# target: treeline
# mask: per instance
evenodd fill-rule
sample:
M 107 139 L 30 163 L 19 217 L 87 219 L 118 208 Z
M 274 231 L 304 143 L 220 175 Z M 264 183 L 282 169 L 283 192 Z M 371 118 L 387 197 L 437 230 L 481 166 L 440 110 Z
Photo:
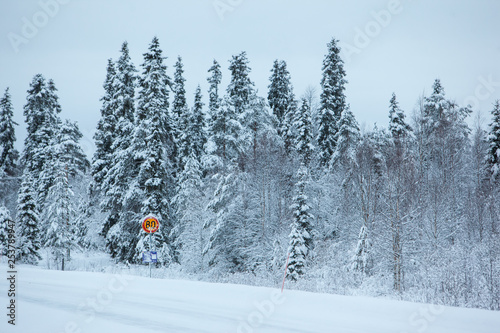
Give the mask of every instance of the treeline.
M 58 101 L 57 90 L 52 80 L 46 80 L 42 75 L 36 74 L 30 84 L 24 110 L 24 114 L 27 127 L 27 136 L 24 143 L 24 150 L 18 165 L 18 153 L 14 148 L 15 137 L 14 132 L 13 111 L 10 94 L 7 88 L 1 103 L 1 123 L 0 141 L 2 145 L 2 158 L 0 162 L 0 173 L 2 177 L 2 200 L 11 204 L 16 197 L 14 189 L 18 188 L 16 218 L 18 259 L 25 263 L 36 264 L 41 258 L 40 251 L 43 246 L 49 248 L 54 260 L 60 262 L 64 256 L 69 257 L 72 246 L 77 244 L 78 226 L 74 224 L 75 201 L 71 199 L 72 193 L 69 180 L 76 182 L 81 180 L 90 168 L 90 164 L 78 143 L 82 136 L 76 123 L 61 120 L 58 115 L 62 111 Z M 5 208 L 2 220 L 4 226 L 10 214 Z M 0 239 L 6 241 L 7 237 L 6 231 L 3 227 Z M 17 175 L 21 175 L 21 182 L 19 187 Z M 2 246 L 4 255 L 7 248 Z
M 286 62 L 277 60 L 272 65 L 267 97 L 259 96 L 250 77 L 251 70 L 245 51 L 232 57 L 229 68 L 230 84 L 221 88 L 223 71 L 216 59 L 208 72 L 208 105 L 204 104 L 200 85 L 188 105 L 182 59 L 178 56 L 171 79 L 157 37 L 153 39 L 138 71 L 130 58 L 127 42 L 122 45 L 120 59 L 108 61 L 100 118 L 95 135 L 96 151 L 90 164 L 78 144 L 81 135 L 76 124 L 59 120 L 60 107 L 53 82 L 37 74 L 30 85 L 24 111 L 28 132 L 20 162 L 14 144 L 11 98 L 7 90 L 2 101 L 0 127 L 2 187 L 10 190 L 1 195 L 7 207 L 17 198 L 16 218 L 19 228 L 19 260 L 36 265 L 43 247 L 51 250 L 51 260 L 57 265 L 76 248 L 106 250 L 118 263 L 141 263 L 141 253 L 150 247 L 139 225 L 142 217 L 150 213 L 158 217 L 162 227 L 154 235 L 154 247 L 159 253 L 159 266 L 179 265 L 185 272 L 224 275 L 230 273 L 251 273 L 257 276 L 278 276 L 289 254 L 288 279 L 305 288 L 321 285 L 322 290 L 344 293 L 351 288 L 362 288 L 374 293 L 395 293 L 408 298 L 454 305 L 500 309 L 500 101 L 493 104 L 491 125 L 484 130 L 479 123 L 472 129 L 466 124 L 472 110 L 447 98 L 439 79 L 434 82 L 430 96 L 422 96 L 409 121 L 394 95 L 388 97 L 388 128 L 361 132 L 345 96 L 346 75 L 337 40 L 330 41 L 323 63 L 320 97 L 311 88 L 299 98 L 295 96 Z M 3 220 L 7 219 L 8 209 L 2 209 Z M 15 180 L 20 174 L 21 186 Z

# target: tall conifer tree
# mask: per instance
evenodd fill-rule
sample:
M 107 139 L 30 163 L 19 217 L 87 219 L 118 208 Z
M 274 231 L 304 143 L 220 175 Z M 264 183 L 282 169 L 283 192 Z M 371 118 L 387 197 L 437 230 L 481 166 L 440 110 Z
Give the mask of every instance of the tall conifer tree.
M 347 170 L 355 166 L 355 155 L 357 146 L 360 140 L 360 131 L 359 126 L 348 105 L 343 111 L 340 119 L 338 123 L 338 131 L 334 138 L 336 143 L 335 149 L 331 159 L 331 167 L 335 167 L 340 164 Z
M 307 100 L 303 99 L 302 101 L 302 105 L 297 114 L 295 118 L 294 126 L 297 132 L 297 137 L 295 138 L 294 147 L 299 156 L 302 163 L 306 166 L 308 166 L 313 156 L 314 148 L 313 144 L 312 129 L 312 122 L 310 110 Z
M 185 115 L 184 114 L 187 109 L 187 102 L 186 97 L 184 72 L 182 59 L 179 55 L 175 64 L 175 70 L 173 83 L 174 99 L 172 104 L 173 112 L 174 116 L 178 119 L 182 119 Z
M 293 103 L 293 87 L 292 89 L 290 74 L 287 69 L 287 65 L 285 61 L 281 61 L 275 60 L 271 73 L 268 95 L 268 102 L 270 107 L 278 122 L 277 124 L 278 132 L 281 136 L 282 133 L 286 114 L 290 107 L 291 103 Z
M 147 51 L 144 55 L 143 70 L 140 80 L 140 88 L 136 118 L 136 124 L 131 151 L 138 169 L 138 173 L 132 188 L 132 197 L 137 196 L 140 206 L 139 212 L 143 216 L 151 214 L 157 217 L 162 225 L 162 229 L 154 234 L 155 248 L 161 252 L 160 261 L 167 265 L 170 261 L 172 243 L 168 238 L 173 226 L 174 213 L 170 203 L 175 191 L 175 186 L 171 171 L 171 163 L 166 140 L 172 134 L 166 132 L 171 126 L 168 114 L 168 94 L 167 85 L 169 81 L 158 39 L 154 37 Z M 143 231 L 138 231 L 139 242 L 137 248 L 137 256 L 149 246 Z
M 331 158 L 335 151 L 337 143 L 336 139 L 337 133 L 339 129 L 338 124 L 341 118 L 342 113 L 346 107 L 346 102 L 344 93 L 346 81 L 345 76 L 346 74 L 343 66 L 344 62 L 340 57 L 340 47 L 338 46 L 339 40 L 333 39 L 328 45 L 328 52 L 323 62 L 321 86 L 322 92 L 320 97 L 319 124 L 319 131 L 317 141 L 321 164 L 325 166 L 331 163 Z
M 113 154 L 112 146 L 116 136 L 115 130 L 117 125 L 115 92 L 116 94 L 116 72 L 115 65 L 112 59 L 108 59 L 107 72 L 105 81 L 103 85 L 105 93 L 101 99 L 102 103 L 101 111 L 101 118 L 98 123 L 96 131 L 94 135 L 96 150 L 92 159 L 92 171 L 93 183 L 91 189 L 92 195 L 106 193 L 107 189 L 103 188 L 103 182 L 107 175 L 113 164 L 112 158 Z
M 130 148 L 134 129 L 136 74 L 137 71 L 131 60 L 127 42 L 123 42 L 121 50 L 121 55 L 116 64 L 116 89 L 113 98 L 116 104 L 116 127 L 114 141 L 111 149 L 113 153 L 113 165 L 104 178 L 103 185 L 106 190 L 101 206 L 104 211 L 110 212 L 103 226 L 101 233 L 106 239 L 107 248 L 113 256 L 125 260 L 132 258 L 135 252 L 135 243 L 131 244 L 131 238 L 122 239 L 122 232 L 132 232 L 128 230 L 122 231 L 119 221 L 130 221 L 129 208 L 125 204 L 125 195 L 129 186 L 128 182 L 132 175 L 137 174 L 137 168 L 130 153 Z M 110 228 L 114 228 L 113 233 L 109 235 Z
M 235 110 L 237 115 L 243 114 L 249 104 L 254 91 L 254 85 L 249 76 L 251 69 L 248 65 L 249 62 L 247 58 L 246 52 L 241 52 L 241 53 L 232 57 L 229 68 L 231 75 L 231 81 L 227 89 L 227 94 Z
M 207 140 L 205 118 L 203 110 L 203 106 L 201 90 L 200 86 L 198 84 L 197 90 L 196 88 L 194 103 L 192 111 L 191 116 L 188 132 L 191 137 L 191 148 L 190 150 L 199 161 L 204 153 Z
M 489 170 L 490 171 L 492 180 L 496 180 L 500 179 L 500 100 L 497 100 L 494 104 L 493 109 L 491 112 L 492 117 L 492 121 L 490 125 L 490 132 L 488 137 L 489 147 L 487 158 L 487 162 Z
M 36 74 L 30 85 L 28 92 L 27 102 L 24 108 L 24 114 L 28 128 L 23 155 L 23 160 L 26 168 L 25 172 L 30 172 L 34 182 L 37 204 L 37 208 L 39 213 L 43 211 L 45 201 L 48 191 L 54 180 L 54 175 L 46 172 L 51 166 L 51 146 L 55 141 L 61 122 L 57 114 L 61 112 L 61 107 L 58 101 L 57 90 L 52 80 L 46 81 L 42 74 Z
M 291 208 L 293 212 L 293 220 L 291 226 L 291 232 L 289 236 L 289 263 L 287 271 L 287 278 L 293 281 L 297 281 L 301 275 L 305 274 L 307 258 L 312 248 L 313 241 L 312 236 L 312 225 L 313 217 L 311 213 L 307 195 L 306 194 L 306 189 L 309 180 L 308 171 L 303 164 L 299 169 L 297 173 L 296 195 L 293 199 L 293 204 Z
M 411 131 L 411 127 L 406 123 L 404 111 L 399 107 L 399 103 L 397 102 L 395 93 L 393 93 L 390 101 L 389 118 L 390 119 L 389 124 L 389 130 L 392 136 L 395 140 L 399 140 L 404 138 L 408 136 L 410 131 Z
M 53 184 L 50 188 L 47 198 L 46 217 L 50 223 L 48 227 L 47 232 L 44 236 L 44 245 L 51 249 L 52 260 L 58 265 L 63 262 L 61 260 L 70 261 L 70 251 L 77 246 L 76 239 L 76 235 L 74 221 L 75 213 L 73 193 L 69 186 L 68 174 L 62 161 L 58 161 L 56 165 L 58 172 Z
M 7 88 L 3 96 L 0 100 L 0 176 L 4 173 L 8 176 L 14 176 L 17 168 L 17 160 L 19 156 L 18 151 L 13 147 L 16 140 L 14 125 L 18 125 L 13 120 L 13 110 L 9 88 Z

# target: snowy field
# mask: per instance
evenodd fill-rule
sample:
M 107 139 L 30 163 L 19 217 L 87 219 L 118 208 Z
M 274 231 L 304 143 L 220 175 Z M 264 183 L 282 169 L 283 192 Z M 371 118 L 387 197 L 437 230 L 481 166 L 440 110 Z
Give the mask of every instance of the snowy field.
M 154 279 L 128 275 L 67 271 L 63 272 L 20 265 L 18 269 L 16 326 L 8 325 L 4 313 L 0 326 L 0 332 L 21 332 L 26 333 L 101 332 L 140 333 L 157 332 L 301 332 L 381 333 L 496 333 L 500 332 L 500 312 L 472 309 L 445 307 L 364 297 L 350 297 L 285 290 L 282 295 L 277 289 L 176 280 Z M 6 278 L 2 278 L 0 284 L 0 302 L 6 314 L 7 294 L 8 287 Z M 0 264 L 0 270 L 7 272 L 6 264 Z

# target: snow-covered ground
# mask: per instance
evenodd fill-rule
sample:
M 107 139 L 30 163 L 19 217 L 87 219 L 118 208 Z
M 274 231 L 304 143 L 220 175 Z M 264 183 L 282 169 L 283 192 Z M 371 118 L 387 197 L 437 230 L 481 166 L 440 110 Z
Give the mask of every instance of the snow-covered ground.
M 435 306 L 431 305 L 363 297 L 350 297 L 285 290 L 283 294 L 277 289 L 176 280 L 152 279 L 137 276 L 68 271 L 64 272 L 20 265 L 18 269 L 16 326 L 7 324 L 8 282 L 5 277 L 0 280 L 0 303 L 3 310 L 0 332 L 21 332 L 25 333 L 102 332 L 139 333 L 158 332 L 285 332 L 393 333 L 466 333 L 500 333 L 500 312 Z M 6 264 L 0 264 L 0 270 L 6 273 Z

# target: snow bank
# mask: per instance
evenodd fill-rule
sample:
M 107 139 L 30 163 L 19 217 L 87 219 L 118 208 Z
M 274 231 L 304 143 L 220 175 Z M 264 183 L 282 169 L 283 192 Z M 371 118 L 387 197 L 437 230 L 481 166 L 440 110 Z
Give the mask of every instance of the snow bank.
M 498 333 L 500 329 L 500 313 L 486 310 L 456 308 L 363 297 L 342 296 L 285 290 L 283 294 L 275 289 L 226 284 L 216 284 L 192 281 L 152 279 L 137 276 L 69 271 L 62 272 L 20 265 L 18 269 L 17 300 L 18 308 L 15 328 L 8 324 L 5 313 L 0 324 L 0 332 L 49 332 L 53 333 L 72 332 L 118 332 L 122 333 L 175 332 L 276 332 L 407 333 Z M 4 309 L 8 301 L 6 293 L 8 288 L 6 278 L 0 281 L 0 303 Z M 6 264 L 1 264 L 0 269 L 6 273 Z

